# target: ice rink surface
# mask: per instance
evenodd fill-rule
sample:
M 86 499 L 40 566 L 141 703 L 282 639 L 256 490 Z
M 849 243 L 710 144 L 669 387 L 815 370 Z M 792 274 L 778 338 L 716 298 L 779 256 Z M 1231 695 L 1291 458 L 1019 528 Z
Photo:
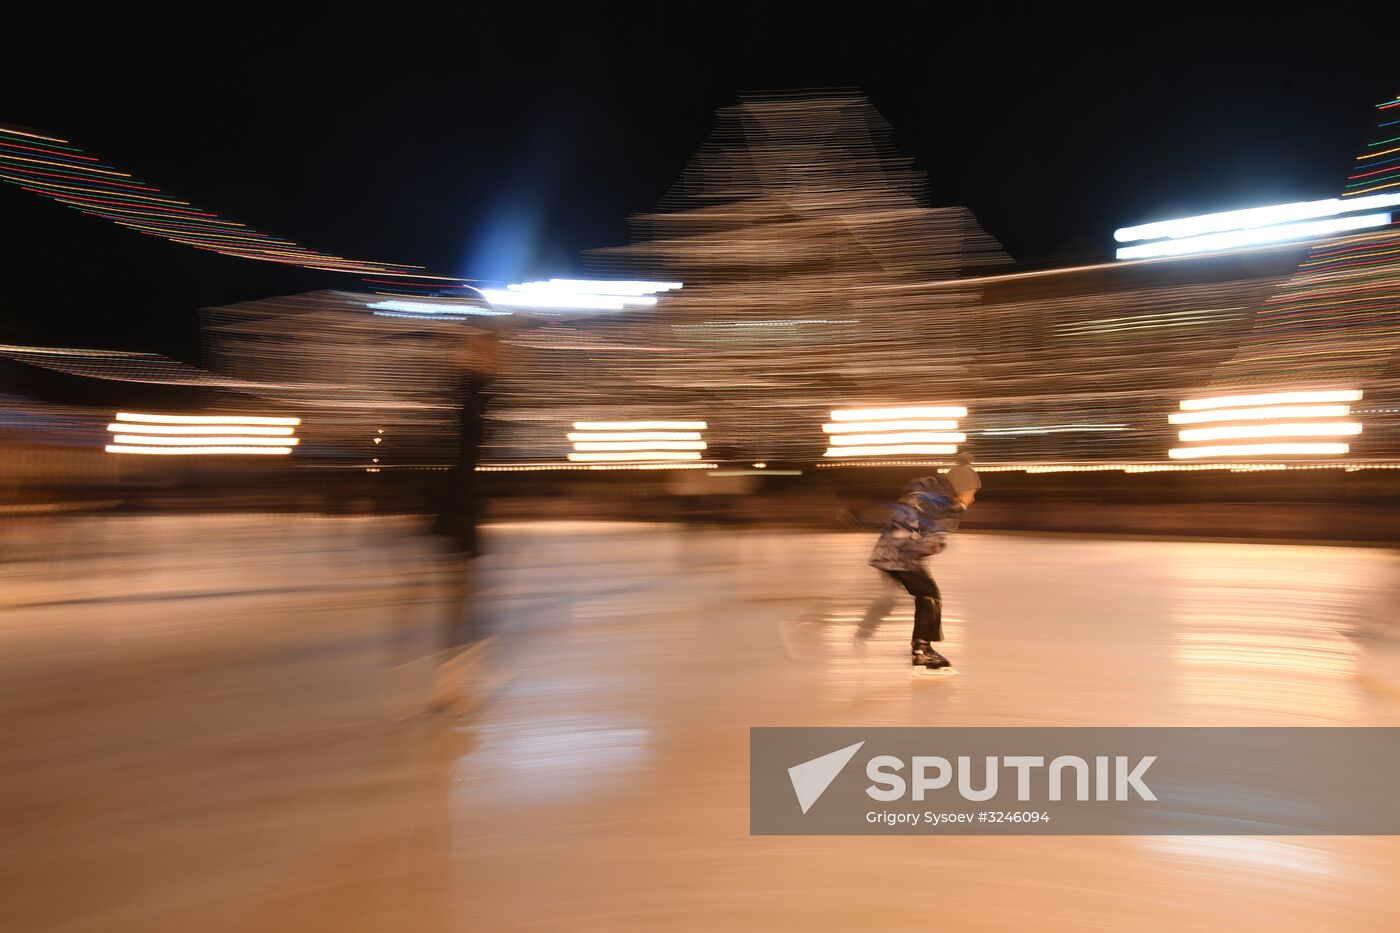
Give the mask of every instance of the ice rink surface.
M 0 928 L 20 930 L 802 930 L 823 929 L 1382 930 L 1400 928 L 1400 841 L 1384 837 L 749 837 L 747 803 L 749 726 L 1325 726 L 1400 725 L 1400 558 L 1389 549 L 963 534 L 930 566 L 944 593 L 946 653 L 961 673 L 947 681 L 911 678 L 906 657 L 912 609 L 902 597 L 866 651 L 851 646 L 856 624 L 881 585 L 865 562 L 872 534 L 593 523 L 493 525 L 476 577 L 476 622 L 491 632 L 478 668 L 479 702 L 463 716 L 415 716 L 427 692 L 426 651 L 447 590 L 430 545 L 408 521 L 281 515 L 33 520 L 6 528 L 0 659 L 0 801 L 4 801 Z

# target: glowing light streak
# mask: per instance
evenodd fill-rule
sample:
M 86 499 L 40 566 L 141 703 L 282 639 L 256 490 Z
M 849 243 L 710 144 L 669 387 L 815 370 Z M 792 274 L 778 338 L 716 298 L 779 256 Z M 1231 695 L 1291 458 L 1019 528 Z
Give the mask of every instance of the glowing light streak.
M 1400 195 L 1388 195 L 1371 198 L 1349 200 L 1331 199 L 1252 208 L 1157 222 L 1119 229 L 1113 233 L 1117 242 L 1131 242 L 1164 238 L 1177 239 L 1215 232 L 1243 230 L 1274 226 L 1291 222 L 1378 209 L 1400 204 Z
M 684 440 L 697 441 L 701 439 L 701 434 L 697 432 L 681 431 L 640 431 L 638 432 L 572 432 L 567 434 L 567 438 L 571 441 L 636 441 L 659 440 Z
M 292 453 L 292 447 L 264 447 L 242 446 L 204 447 L 170 447 L 138 446 L 119 444 L 107 444 L 104 449 L 108 453 L 146 455 L 283 455 Z
M 829 423 L 822 425 L 825 433 L 838 434 L 868 431 L 876 427 L 890 431 L 955 430 L 958 426 L 957 420 L 896 420 L 892 421 L 870 422 L 865 421 L 855 422 Z
M 559 310 L 623 310 L 629 302 L 634 304 L 655 303 L 655 298 L 630 298 L 560 293 L 539 295 L 530 293 L 488 288 L 480 291 L 490 304 L 507 307 Z
M 282 436 L 274 437 L 240 436 L 216 435 L 195 437 L 187 436 L 145 436 L 137 434 L 115 434 L 112 440 L 117 444 L 194 447 L 199 446 L 297 446 L 300 442 L 299 438 Z
M 1003 436 L 1034 435 L 1060 433 L 1099 432 L 1117 432 L 1129 430 L 1128 426 L 1119 424 L 1103 425 L 1051 425 L 1008 428 L 987 429 L 977 432 L 985 436 Z
M 1169 415 L 1169 424 L 1191 424 L 1227 421 L 1241 421 L 1295 418 L 1318 418 L 1343 417 L 1350 413 L 1350 407 L 1346 405 L 1331 405 L 1303 406 L 1286 405 L 1276 407 L 1227 409 L 1218 409 L 1185 413 L 1173 413 Z
M 1390 214 L 1383 213 L 1240 230 L 1183 239 L 1166 240 L 1121 248 L 1115 252 L 1118 259 L 1177 256 L 1203 252 L 1213 252 L 1317 237 L 1383 226 L 1390 223 Z
M 407 314 L 428 316 L 439 315 L 504 316 L 509 316 L 512 312 L 476 306 L 392 299 L 369 303 L 366 307 L 378 310 L 402 312 Z
M 1362 433 L 1362 425 L 1354 422 L 1332 423 L 1291 423 L 1268 425 L 1240 425 L 1224 427 L 1189 429 L 1180 432 L 1180 440 L 1184 442 L 1235 439 L 1282 437 L 1331 437 L 1356 435 Z
M 1180 401 L 1181 410 L 1191 411 L 1259 405 L 1353 402 L 1362 399 L 1362 392 L 1358 390 L 1305 390 L 1246 395 L 1211 397 Z
M 641 458 L 635 454 L 616 452 L 572 452 L 568 454 L 568 460 L 576 462 L 618 462 L 635 461 Z M 645 459 L 662 461 L 671 460 L 680 461 L 701 459 L 700 453 L 688 452 L 659 451 L 649 455 Z
M 106 428 L 112 432 L 120 431 L 156 435 L 183 436 L 212 435 L 223 433 L 230 433 L 235 429 L 250 436 L 290 436 L 294 434 L 294 429 L 290 427 L 250 426 L 239 424 L 207 425 L 173 425 L 143 424 L 131 422 L 112 422 Z
M 665 441 L 631 442 L 620 441 L 586 442 L 574 442 L 575 451 L 586 452 L 613 451 L 645 451 L 704 450 L 708 446 L 702 441 Z
M 707 429 L 707 423 L 703 421 L 619 421 L 617 422 L 573 422 L 573 428 L 578 431 L 617 431 L 640 430 L 667 430 L 702 431 Z
M 836 446 L 856 446 L 918 444 L 928 443 L 937 444 L 960 443 L 966 441 L 966 435 L 961 433 L 909 432 L 898 432 L 887 434 L 840 434 L 830 438 L 831 443 Z
M 967 408 L 960 406 L 945 406 L 941 407 L 915 407 L 837 410 L 831 412 L 831 418 L 833 422 L 848 421 L 871 421 L 893 419 L 928 418 L 961 418 L 967 416 Z
M 1176 448 L 1169 450 L 1168 455 L 1173 459 L 1185 459 L 1209 457 L 1258 456 L 1299 455 L 1332 456 L 1343 455 L 1349 452 L 1349 445 L 1342 443 L 1271 443 L 1267 444 L 1206 446 L 1195 448 Z
M 296 417 L 246 416 L 200 416 L 117 412 L 114 417 L 117 421 L 161 424 L 238 425 L 260 425 L 293 426 L 301 424 L 301 419 Z
M 824 453 L 824 457 L 874 457 L 892 455 L 927 454 L 954 454 L 957 449 L 955 445 L 884 445 L 876 446 L 828 448 Z

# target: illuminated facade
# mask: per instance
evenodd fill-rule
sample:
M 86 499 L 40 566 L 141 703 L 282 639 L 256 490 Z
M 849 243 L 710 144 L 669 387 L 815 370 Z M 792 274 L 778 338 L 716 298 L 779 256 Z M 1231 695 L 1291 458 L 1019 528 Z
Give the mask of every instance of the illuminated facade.
M 675 444 L 659 462 L 933 463 L 967 447 L 985 464 L 1053 469 L 1109 465 L 1147 470 L 1282 458 L 1281 462 L 1400 460 L 1396 349 L 1400 339 L 1400 235 L 1393 226 L 1342 234 L 1321 241 L 1160 261 L 1020 272 L 966 209 L 926 207 L 923 178 L 893 154 L 886 125 L 865 100 L 853 96 L 747 101 L 719 112 L 716 130 L 655 213 L 632 218 L 633 243 L 589 254 L 595 277 L 685 283 L 619 309 L 583 308 L 513 333 L 513 367 L 497 384 L 495 441 L 485 460 L 496 467 L 628 466 L 648 450 L 577 445 Z M 214 369 L 263 382 L 339 385 L 296 413 L 336 435 L 353 436 L 390 419 L 407 438 L 406 461 L 431 463 L 452 418 L 444 404 L 442 358 L 453 340 L 451 321 L 376 317 L 365 309 L 370 295 L 319 293 L 211 310 L 205 322 Z M 1362 392 L 1341 419 L 1323 416 L 1303 422 L 1272 417 L 1198 426 L 1174 423 L 1183 400 L 1309 390 Z M 704 423 L 703 437 L 584 437 L 577 424 Z M 965 409 L 957 419 L 875 419 L 860 433 L 829 430 L 845 410 Z M 1278 425 L 1301 424 L 1302 436 L 1279 435 Z M 1373 186 L 1346 192 L 1374 198 Z

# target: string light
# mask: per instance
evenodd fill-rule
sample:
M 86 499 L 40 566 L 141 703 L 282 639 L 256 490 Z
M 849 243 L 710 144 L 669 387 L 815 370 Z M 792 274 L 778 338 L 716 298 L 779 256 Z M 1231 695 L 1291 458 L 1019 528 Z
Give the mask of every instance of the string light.
M 230 257 L 359 275 L 376 290 L 387 288 L 411 294 L 455 293 L 479 304 L 479 298 L 461 277 L 427 274 L 417 265 L 358 260 L 318 250 L 220 217 L 217 213 L 197 209 L 189 202 L 164 195 L 158 187 L 138 182 L 131 174 L 101 162 L 64 138 L 43 135 L 16 127 L 0 125 L 0 179 L 39 197 L 145 235 Z

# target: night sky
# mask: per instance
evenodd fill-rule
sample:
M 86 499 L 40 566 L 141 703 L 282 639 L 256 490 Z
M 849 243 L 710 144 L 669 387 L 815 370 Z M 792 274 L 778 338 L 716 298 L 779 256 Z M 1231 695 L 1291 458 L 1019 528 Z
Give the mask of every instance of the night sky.
M 382 7 L 374 16 L 295 21 L 233 10 L 224 18 L 157 19 L 134 12 L 10 16 L 0 120 L 66 138 L 173 195 L 274 234 L 354 258 L 419 263 L 450 274 L 511 280 L 579 272 L 581 250 L 627 242 L 626 215 L 652 209 L 711 129 L 713 110 L 750 91 L 824 87 L 860 88 L 894 126 L 896 146 L 930 176 L 934 205 L 967 205 L 1019 262 L 1039 265 L 1108 260 L 1115 226 L 1188 214 L 1337 195 L 1379 101 L 1400 91 L 1393 22 L 1299 14 L 1164 19 L 1120 28 L 1070 12 L 1028 20 L 1002 4 L 986 15 L 856 16 L 760 5 L 676 4 L 644 12 L 414 14 L 404 5 Z M 358 287 L 358 279 L 205 254 L 110 225 L 2 185 L 3 342 L 151 350 L 198 362 L 197 308 L 324 287 Z M 1162 14 L 1162 5 L 1117 8 Z

